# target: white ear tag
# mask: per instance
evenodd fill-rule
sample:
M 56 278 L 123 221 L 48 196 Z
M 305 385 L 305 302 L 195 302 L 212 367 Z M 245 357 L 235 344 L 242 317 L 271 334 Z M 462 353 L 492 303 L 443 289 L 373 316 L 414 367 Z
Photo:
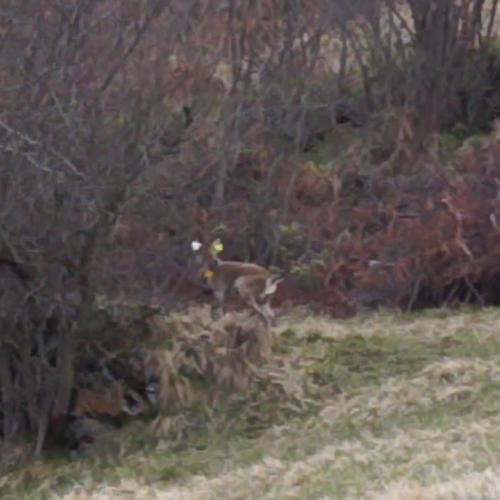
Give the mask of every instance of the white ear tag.
M 196 252 L 200 250 L 203 245 L 199 241 L 195 240 L 191 242 L 191 247 L 194 252 Z

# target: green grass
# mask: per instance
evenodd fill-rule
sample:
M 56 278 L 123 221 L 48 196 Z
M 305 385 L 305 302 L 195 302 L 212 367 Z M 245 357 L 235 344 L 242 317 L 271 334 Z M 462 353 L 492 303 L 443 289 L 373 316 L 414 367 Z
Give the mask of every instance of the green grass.
M 131 490 L 139 498 L 250 498 L 410 498 L 500 498 L 500 492 L 500 384 L 500 309 L 489 308 L 482 310 L 437 310 L 411 314 L 392 312 L 364 314 L 356 318 L 342 321 L 312 316 L 303 310 L 280 319 L 276 330 L 280 335 L 275 351 L 287 367 L 289 380 L 304 386 L 304 398 L 311 402 L 301 411 L 278 412 L 276 420 L 260 431 L 250 430 L 248 422 L 239 422 L 236 414 L 231 421 L 216 415 L 177 440 L 161 437 L 153 441 L 143 438 L 145 445 L 125 448 L 123 444 L 150 432 L 139 426 L 121 431 L 118 446 L 95 450 L 82 460 L 70 461 L 59 458 L 25 467 L 0 481 L 4 491 L 2 498 L 38 498 L 64 496 L 71 498 L 105 495 L 115 498 Z M 269 401 L 265 410 L 272 413 L 273 405 L 282 407 L 287 401 Z

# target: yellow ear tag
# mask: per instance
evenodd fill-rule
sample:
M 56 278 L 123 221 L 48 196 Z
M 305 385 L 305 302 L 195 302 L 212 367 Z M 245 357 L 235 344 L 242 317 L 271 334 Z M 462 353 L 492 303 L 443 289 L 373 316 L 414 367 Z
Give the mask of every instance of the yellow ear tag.
M 215 253 L 219 253 L 223 251 L 223 245 L 220 239 L 216 239 L 212 244 L 212 249 Z
M 210 279 L 212 278 L 214 274 L 212 270 L 206 270 L 203 274 L 206 279 Z

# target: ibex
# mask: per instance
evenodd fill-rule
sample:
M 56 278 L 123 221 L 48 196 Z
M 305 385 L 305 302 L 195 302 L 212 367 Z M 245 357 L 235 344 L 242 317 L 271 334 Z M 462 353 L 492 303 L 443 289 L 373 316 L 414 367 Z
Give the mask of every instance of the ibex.
M 196 259 L 201 265 L 201 275 L 203 280 L 202 289 L 206 292 L 214 294 L 222 311 L 225 299 L 232 289 L 236 291 L 241 300 L 253 309 L 265 322 L 268 327 L 274 318 L 274 313 L 270 306 L 270 300 L 282 278 L 275 276 L 267 269 L 256 264 L 236 261 L 223 261 L 216 255 L 224 249 L 220 240 L 215 240 L 209 248 L 197 241 L 193 241 L 191 245 L 194 252 L 198 254 Z

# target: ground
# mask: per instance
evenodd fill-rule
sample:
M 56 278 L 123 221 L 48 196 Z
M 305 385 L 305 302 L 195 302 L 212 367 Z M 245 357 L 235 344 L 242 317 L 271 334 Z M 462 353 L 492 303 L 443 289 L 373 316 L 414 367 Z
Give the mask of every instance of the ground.
M 173 447 L 163 438 L 122 454 L 119 446 L 104 459 L 98 452 L 72 461 L 62 458 L 35 463 L 0 480 L 5 492 L 3 498 L 58 498 L 73 499 L 100 498 L 159 499 L 322 499 L 351 498 L 416 500 L 460 498 L 467 499 L 499 499 L 500 492 L 500 309 L 488 308 L 480 310 L 432 310 L 411 314 L 396 312 L 364 313 L 353 319 L 339 320 L 311 315 L 297 310 L 279 320 L 275 330 L 279 337 L 275 350 L 288 359 L 290 385 L 312 386 L 314 390 L 303 389 L 304 411 L 291 407 L 287 417 L 249 434 L 233 426 L 227 432 L 210 423 L 179 446 Z M 132 427 L 121 432 L 135 433 Z

